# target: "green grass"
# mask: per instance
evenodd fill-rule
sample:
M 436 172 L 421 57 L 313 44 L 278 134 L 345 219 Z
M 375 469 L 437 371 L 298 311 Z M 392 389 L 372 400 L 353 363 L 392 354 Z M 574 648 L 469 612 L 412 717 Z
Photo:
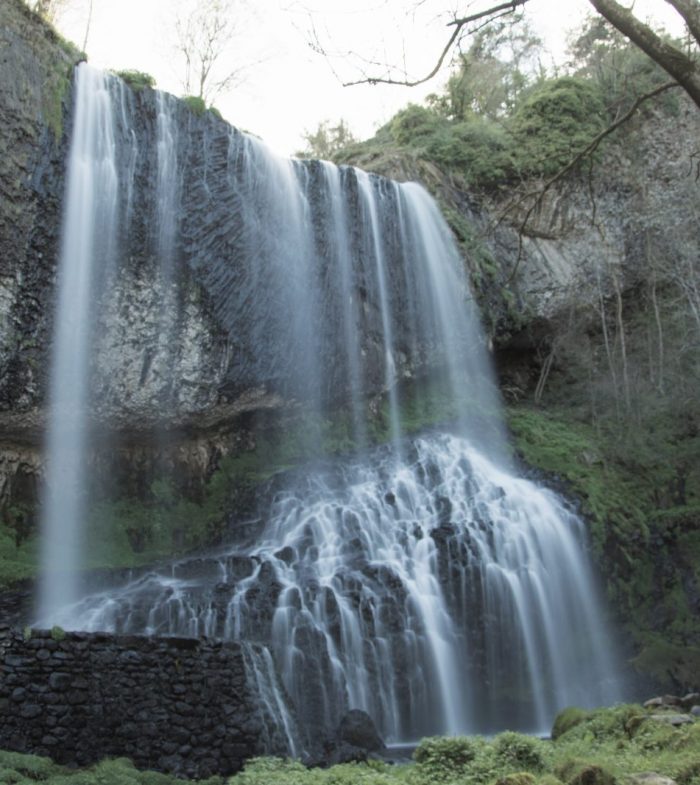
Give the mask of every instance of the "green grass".
M 254 758 L 247 763 L 243 771 L 228 780 L 229 785 L 612 785 L 624 783 L 629 776 L 651 771 L 673 779 L 680 785 L 700 785 L 700 722 L 676 728 L 649 719 L 649 712 L 636 704 L 576 713 L 579 721 L 573 724 L 556 719 L 561 731 L 556 741 L 544 741 L 518 733 L 505 732 L 490 740 L 480 737 L 439 737 L 424 739 L 416 750 L 413 765 L 393 765 L 375 761 L 364 764 L 344 764 L 325 769 L 306 769 L 301 763 L 277 758 Z M 0 751 L 0 782 L 57 785 L 173 785 L 181 781 L 169 775 L 138 771 L 125 759 L 108 760 L 86 769 L 69 770 L 40 757 Z M 201 782 L 211 785 L 225 782 L 215 777 Z M 573 709 L 564 711 L 570 719 Z

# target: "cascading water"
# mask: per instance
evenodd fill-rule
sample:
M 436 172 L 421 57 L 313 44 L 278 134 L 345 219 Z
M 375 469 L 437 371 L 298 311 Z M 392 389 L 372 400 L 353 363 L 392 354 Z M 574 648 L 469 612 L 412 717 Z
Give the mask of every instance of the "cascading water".
M 39 600 L 39 616 L 47 620 L 78 599 L 77 571 L 81 564 L 81 541 L 83 534 L 87 488 L 88 408 L 90 400 L 89 374 L 94 298 L 101 272 L 109 271 L 115 257 L 118 222 L 118 189 L 112 96 L 109 92 L 106 75 L 86 67 L 78 70 L 75 86 L 75 113 L 68 169 L 58 281 L 55 327 L 51 366 L 49 400 L 50 412 L 47 436 L 47 479 L 43 502 L 42 541 L 42 577 Z
M 157 225 L 149 233 L 161 274 L 178 286 L 181 263 L 206 291 L 214 316 L 227 337 L 226 391 L 262 389 L 294 402 L 318 421 L 346 406 L 356 453 L 276 479 L 262 512 L 265 524 L 255 541 L 149 571 L 125 585 L 81 598 L 63 597 L 51 621 L 87 630 L 217 636 L 257 644 L 247 655 L 271 719 L 280 727 L 290 750 L 298 751 L 334 727 L 348 708 L 367 709 L 389 740 L 406 740 L 433 733 L 492 731 L 507 727 L 542 731 L 562 705 L 609 702 L 616 699 L 615 668 L 587 555 L 582 523 L 555 494 L 515 475 L 508 462 L 495 389 L 462 262 L 438 209 L 423 189 L 322 162 L 285 161 L 274 157 L 260 144 L 211 117 L 195 118 L 173 99 L 157 94 L 140 98 L 145 122 L 134 112 L 117 135 L 117 157 L 128 181 L 135 152 L 156 174 L 157 187 L 132 198 L 131 188 L 114 181 L 121 203 L 134 201 Z M 449 429 L 408 437 L 406 412 L 419 410 L 424 420 L 451 422 Z M 161 374 L 167 401 L 177 392 L 177 357 Z M 83 94 L 79 75 L 77 123 L 93 99 Z M 108 182 L 91 155 L 96 191 Z M 122 243 L 141 230 L 127 220 Z M 370 447 L 371 435 L 379 431 L 388 444 Z M 163 316 L 154 329 L 162 338 Z

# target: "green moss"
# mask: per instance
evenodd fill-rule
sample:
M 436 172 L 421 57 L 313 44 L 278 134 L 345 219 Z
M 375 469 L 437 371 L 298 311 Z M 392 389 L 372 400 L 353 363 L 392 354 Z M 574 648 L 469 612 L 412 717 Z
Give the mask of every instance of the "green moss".
M 145 89 L 154 89 L 156 82 L 154 77 L 147 73 L 136 70 L 122 70 L 114 73 L 119 77 L 135 92 L 139 92 Z
M 670 689 L 674 689 L 679 685 L 691 685 L 697 683 L 697 675 L 700 671 L 700 648 L 692 646 L 674 644 L 669 642 L 666 636 L 662 635 L 645 634 L 642 639 L 642 648 L 640 652 L 632 661 L 632 665 L 640 672 L 652 676 L 656 682 Z
M 556 717 L 553 726 L 551 734 L 552 739 L 556 740 L 572 728 L 584 721 L 589 717 L 589 712 L 576 707 L 568 707 L 561 711 Z
M 183 96 L 182 101 L 187 108 L 196 115 L 200 116 L 205 113 L 207 108 L 204 99 L 198 96 Z
M 63 132 L 63 126 L 64 106 L 71 82 L 73 66 L 67 69 L 64 64 L 55 64 L 51 69 L 44 85 L 42 104 L 42 112 L 44 120 L 51 131 L 56 141 L 61 139 Z
M 526 463 L 564 480 L 574 494 L 584 502 L 584 511 L 592 521 L 591 532 L 594 546 L 600 555 L 611 531 L 623 536 L 632 534 L 645 540 L 649 538 L 643 499 L 647 492 L 640 492 L 637 481 L 626 474 L 619 466 L 604 460 L 595 430 L 589 426 L 558 417 L 551 412 L 522 408 L 511 408 L 507 412 L 508 425 L 514 436 L 516 450 Z
M 59 642 L 65 639 L 67 633 L 60 626 L 54 625 L 51 629 L 50 633 L 52 640 Z

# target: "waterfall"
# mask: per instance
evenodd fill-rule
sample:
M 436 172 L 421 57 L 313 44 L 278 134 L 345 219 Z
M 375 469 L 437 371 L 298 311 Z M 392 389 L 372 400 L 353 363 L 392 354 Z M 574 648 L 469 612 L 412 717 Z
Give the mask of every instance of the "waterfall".
M 81 565 L 88 472 L 86 460 L 89 436 L 88 420 L 90 359 L 94 299 L 100 275 L 110 268 L 116 253 L 119 186 L 116 168 L 112 96 L 105 75 L 86 66 L 78 69 L 75 84 L 75 112 L 67 173 L 63 228 L 58 273 L 55 325 L 50 371 L 49 412 L 46 446 L 47 479 L 42 508 L 42 537 L 39 615 L 49 623 L 60 609 L 78 600 L 77 571 Z
M 419 185 L 397 183 L 347 167 L 276 158 L 259 142 L 210 116 L 195 117 L 170 96 L 142 93 L 138 110 L 121 99 L 119 131 L 109 135 L 109 94 L 116 103 L 118 86 L 81 67 L 78 75 L 54 364 L 60 370 L 62 351 L 79 364 L 53 373 L 55 388 L 68 376 L 85 384 L 91 344 L 62 346 L 64 326 L 81 311 L 61 304 L 72 266 L 80 259 L 80 276 L 97 280 L 106 261 L 90 246 L 97 230 L 120 237 L 115 263 L 128 279 L 132 255 L 137 254 L 167 289 L 151 301 L 159 314 L 148 335 L 173 355 L 154 373 L 145 358 L 136 388 L 151 389 L 160 405 L 176 406 L 187 368 L 182 367 L 177 298 L 193 280 L 206 295 L 206 306 L 227 341 L 220 362 L 227 396 L 261 389 L 304 411 L 318 452 L 323 443 L 313 424 L 347 411 L 355 452 L 286 474 L 259 504 L 264 525 L 254 542 L 226 546 L 150 570 L 110 590 L 60 595 L 42 617 L 73 628 L 138 633 L 212 636 L 249 643 L 248 665 L 261 693 L 274 742 L 296 752 L 315 743 L 352 707 L 367 710 L 388 740 L 399 742 L 435 733 L 493 732 L 506 727 L 543 732 L 563 705 L 609 703 L 617 698 L 615 659 L 588 555 L 583 523 L 558 495 L 518 476 L 510 463 L 497 392 L 462 259 L 435 203 Z M 84 440 L 87 392 L 70 390 L 70 400 L 84 416 L 71 438 Z M 49 467 L 73 449 L 50 432 Z M 412 435 L 414 414 L 443 425 Z M 109 354 L 103 351 L 100 376 L 109 391 Z M 58 510 L 54 518 L 78 523 L 80 514 Z M 84 329 L 89 326 L 90 289 L 86 282 Z M 105 137 L 80 130 L 88 117 Z M 109 346 L 110 321 L 101 325 L 102 346 Z M 47 540 L 47 558 L 54 561 L 58 541 Z M 139 167 L 155 176 L 137 185 Z M 70 252 L 73 243 L 87 246 L 84 255 Z M 74 476 L 87 474 L 82 457 Z

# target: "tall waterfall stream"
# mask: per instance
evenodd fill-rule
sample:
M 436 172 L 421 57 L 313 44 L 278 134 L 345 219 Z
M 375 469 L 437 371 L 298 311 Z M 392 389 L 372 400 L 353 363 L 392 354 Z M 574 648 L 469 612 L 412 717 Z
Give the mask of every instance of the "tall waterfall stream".
M 517 475 L 510 463 L 498 412 L 498 398 L 462 261 L 436 205 L 419 185 L 395 183 L 348 167 L 276 158 L 260 143 L 213 118 L 196 118 L 172 97 L 159 93 L 138 100 L 151 108 L 147 120 L 138 120 L 134 95 L 117 79 L 81 64 L 76 73 L 75 108 L 68 173 L 55 328 L 45 504 L 45 571 L 38 612 L 40 621 L 73 629 L 216 637 L 250 643 L 251 667 L 290 751 L 297 753 L 314 734 L 334 727 L 350 707 L 367 710 L 387 740 L 399 742 L 439 733 L 492 732 L 507 727 L 542 732 L 562 706 L 598 704 L 616 699 L 616 667 L 579 517 L 555 493 Z M 262 535 L 250 544 L 225 547 L 147 571 L 116 587 L 80 596 L 78 584 L 52 578 L 57 562 L 77 572 L 86 496 L 95 356 L 102 338 L 95 302 L 109 309 L 110 282 L 119 276 L 130 234 L 139 230 L 158 264 L 153 280 L 161 305 L 154 362 L 171 389 L 177 366 L 172 328 L 178 317 L 177 272 L 185 265 L 207 291 L 218 322 L 229 337 L 231 388 L 262 387 L 302 403 L 306 410 L 329 419 L 341 401 L 351 422 L 354 453 L 293 472 L 269 497 Z M 401 384 L 419 367 L 429 368 L 430 383 L 450 408 L 449 428 L 408 436 L 401 420 Z M 388 443 L 372 445 L 368 399 L 384 393 Z

